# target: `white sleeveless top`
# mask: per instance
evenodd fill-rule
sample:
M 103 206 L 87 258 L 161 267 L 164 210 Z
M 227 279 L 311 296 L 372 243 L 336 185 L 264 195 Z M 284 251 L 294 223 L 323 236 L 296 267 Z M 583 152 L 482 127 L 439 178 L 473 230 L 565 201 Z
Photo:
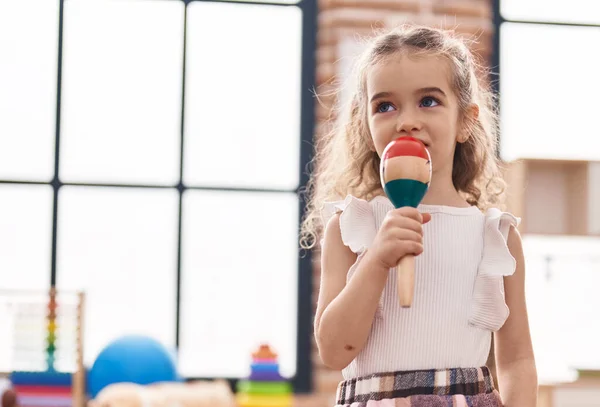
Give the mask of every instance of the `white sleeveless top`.
M 357 356 L 342 372 L 345 380 L 375 373 L 423 369 L 438 369 L 485 366 L 490 351 L 491 333 L 502 327 L 509 313 L 504 297 L 503 277 L 514 274 L 516 263 L 509 251 L 506 242 L 510 225 L 518 226 L 520 219 L 494 208 L 484 214 L 476 207 L 463 208 L 431 205 L 419 205 L 418 210 L 432 214 L 432 220 L 423 226 L 424 251 L 415 260 L 415 287 L 413 303 L 409 309 L 400 307 L 397 294 L 395 269 L 391 269 L 366 345 Z M 366 249 L 370 246 L 387 212 L 395 208 L 386 196 L 379 196 L 368 202 L 349 195 L 344 201 L 327 203 L 323 210 L 324 222 L 341 210 L 340 223 L 342 241 L 359 257 L 349 271 L 347 279 L 351 278 Z

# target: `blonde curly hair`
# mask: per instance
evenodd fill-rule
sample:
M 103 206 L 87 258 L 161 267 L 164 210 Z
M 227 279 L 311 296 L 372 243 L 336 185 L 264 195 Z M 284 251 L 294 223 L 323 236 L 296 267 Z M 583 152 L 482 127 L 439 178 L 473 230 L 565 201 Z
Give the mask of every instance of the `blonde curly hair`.
M 430 27 L 407 25 L 376 36 L 367 45 L 366 49 L 356 61 L 353 79 L 356 87 L 343 117 L 332 123 L 332 130 L 316 141 L 314 161 L 314 171 L 306 188 L 307 205 L 300 236 L 301 247 L 308 249 L 313 248 L 324 226 L 320 211 L 324 202 L 344 199 L 349 194 L 368 200 L 383 193 L 379 175 L 380 156 L 369 148 L 370 133 L 367 118 L 367 103 L 366 78 L 369 68 L 390 56 L 402 52 L 414 52 L 438 55 L 446 58 L 452 68 L 452 85 L 457 97 L 460 111 L 464 113 L 473 102 L 479 106 L 478 119 L 469 119 L 470 115 L 461 114 L 463 125 L 461 129 L 469 139 L 463 143 L 457 143 L 453 160 L 452 180 L 455 188 L 471 204 L 484 210 L 493 205 L 501 206 L 505 184 L 501 176 L 500 163 L 496 155 L 498 126 L 495 98 L 485 82 L 479 79 L 486 72 L 475 60 L 465 41 L 453 32 Z

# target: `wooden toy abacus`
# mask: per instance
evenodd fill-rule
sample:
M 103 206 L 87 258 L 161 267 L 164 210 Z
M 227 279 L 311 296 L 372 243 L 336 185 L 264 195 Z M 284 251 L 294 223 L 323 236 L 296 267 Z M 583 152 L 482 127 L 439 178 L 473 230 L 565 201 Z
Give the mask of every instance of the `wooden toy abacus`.
M 0 310 L 3 315 L 7 315 L 9 320 L 9 332 L 5 339 L 10 346 L 11 372 L 9 377 L 17 394 L 18 404 L 23 407 L 49 406 L 58 407 L 84 407 L 86 403 L 85 380 L 85 372 L 83 364 L 83 319 L 85 296 L 82 292 L 57 291 L 54 287 L 47 291 L 38 291 L 8 290 L 0 291 Z

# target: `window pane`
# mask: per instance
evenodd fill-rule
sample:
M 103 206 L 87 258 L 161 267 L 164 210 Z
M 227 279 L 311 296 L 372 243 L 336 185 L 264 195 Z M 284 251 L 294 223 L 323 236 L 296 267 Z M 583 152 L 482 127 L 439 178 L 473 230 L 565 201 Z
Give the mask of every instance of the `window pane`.
M 600 239 L 596 238 L 536 236 L 524 236 L 524 249 L 527 262 L 527 272 L 526 291 L 533 344 L 541 383 L 568 381 L 576 378 L 576 369 L 600 370 L 600 355 L 597 351 L 597 345 L 600 341 L 600 325 L 589 321 L 597 321 L 600 307 L 600 298 L 597 294 L 597 288 L 600 284 Z
M 600 149 L 596 148 L 598 138 L 597 107 L 596 95 L 600 94 L 600 60 L 596 51 L 600 42 L 600 30 L 592 28 L 533 25 L 506 23 L 501 26 L 501 113 L 502 139 L 501 150 L 503 159 L 530 158 L 600 160 Z
M 0 179 L 49 181 L 54 175 L 56 108 L 58 31 L 59 4 L 58 0 L 42 0 L 22 1 L 0 0 L 0 99 Z
M 501 13 L 505 19 L 513 20 L 570 23 L 589 24 L 600 24 L 600 2 L 597 0 L 572 0 L 568 1 L 562 0 L 558 1 L 536 0 L 500 0 L 501 8 Z
M 269 342 L 280 356 L 281 373 L 288 377 L 294 375 L 296 362 L 298 251 L 298 200 L 295 194 L 188 191 L 184 196 L 182 261 L 181 336 L 179 355 L 180 370 L 185 376 L 202 377 L 241 377 L 249 374 L 250 354 L 263 341 Z
M 58 289 L 86 290 L 85 362 L 91 364 L 99 352 L 110 341 L 124 334 L 137 334 L 150 335 L 168 346 L 174 346 L 175 341 L 178 192 L 173 189 L 160 190 L 80 187 L 62 187 L 59 197 L 59 215 L 57 269 Z
M 172 185 L 178 182 L 181 130 L 182 72 L 184 3 L 175 1 L 72 0 L 65 3 L 64 53 L 62 84 L 61 177 L 64 181 L 111 183 L 144 183 Z
M 53 191 L 50 186 L 40 185 L 11 185 L 5 184 L 0 186 L 0 289 L 16 289 L 23 290 L 48 289 L 50 282 L 51 250 L 52 238 Z
M 189 5 L 188 14 L 186 84 L 185 145 L 184 176 L 186 183 L 203 185 L 278 188 L 294 189 L 298 186 L 299 170 L 301 27 L 301 10 L 295 7 L 266 6 L 194 2 Z

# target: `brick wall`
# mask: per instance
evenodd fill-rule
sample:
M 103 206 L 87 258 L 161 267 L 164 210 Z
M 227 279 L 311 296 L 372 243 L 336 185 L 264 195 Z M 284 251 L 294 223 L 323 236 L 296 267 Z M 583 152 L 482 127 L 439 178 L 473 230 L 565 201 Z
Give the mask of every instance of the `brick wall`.
M 408 22 L 447 28 L 455 28 L 458 32 L 477 37 L 479 42 L 473 45 L 473 50 L 486 61 L 489 61 L 492 50 L 493 28 L 491 0 L 319 0 L 319 7 L 317 57 L 317 90 L 322 96 L 316 108 L 317 128 L 317 138 L 324 129 L 325 120 L 330 116 L 330 108 L 333 103 L 332 97 L 327 95 L 333 88 L 336 78 L 344 69 L 344 44 L 359 35 L 370 35 L 374 28 L 385 28 Z M 321 362 L 313 339 L 313 360 L 314 394 L 297 398 L 296 407 L 333 407 L 336 386 L 341 378 L 340 372 L 327 369 Z M 316 253 L 314 267 L 314 291 L 313 302 L 316 308 L 320 277 L 319 257 Z

